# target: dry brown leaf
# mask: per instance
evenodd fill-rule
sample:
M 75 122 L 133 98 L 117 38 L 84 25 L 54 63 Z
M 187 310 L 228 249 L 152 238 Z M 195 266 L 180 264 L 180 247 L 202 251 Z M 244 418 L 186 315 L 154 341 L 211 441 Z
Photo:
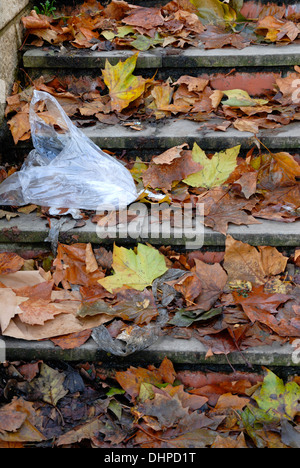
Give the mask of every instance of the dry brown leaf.
M 236 240 L 231 236 L 227 236 L 226 241 L 226 249 L 224 263 L 224 267 L 228 274 L 228 282 L 243 281 L 249 281 L 255 285 L 262 285 L 266 283 L 269 276 L 280 274 L 285 270 L 288 259 L 281 254 L 275 247 L 260 247 L 258 251 L 257 248 Z
M 4 253 L 0 253 L 0 275 L 5 275 L 14 273 L 20 271 L 24 264 L 24 259 L 14 253 L 6 252 Z

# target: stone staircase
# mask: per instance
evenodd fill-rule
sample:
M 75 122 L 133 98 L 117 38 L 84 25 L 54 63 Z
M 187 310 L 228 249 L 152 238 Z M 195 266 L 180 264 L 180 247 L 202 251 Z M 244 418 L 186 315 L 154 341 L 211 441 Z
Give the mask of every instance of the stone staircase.
M 155 49 L 139 54 L 136 74 L 150 76 L 156 72 L 159 79 L 178 78 L 183 75 L 208 76 L 229 89 L 240 88 L 242 79 L 244 89 L 257 95 L 259 90 L 272 89 L 274 81 L 274 73 L 289 74 L 296 65 L 300 65 L 300 44 L 286 46 L 260 45 L 242 49 L 203 50 L 192 48 L 182 51 L 171 49 Z M 148 349 L 126 358 L 115 358 L 98 349 L 95 343 L 91 340 L 78 349 L 68 351 L 56 347 L 50 342 L 22 342 L 6 338 L 8 360 L 32 359 L 95 360 L 122 363 L 157 363 L 167 356 L 175 363 L 186 365 L 227 365 L 228 361 L 234 366 L 245 365 L 245 359 L 254 366 L 293 366 L 292 354 L 293 348 L 288 345 L 284 347 L 261 347 L 249 350 L 242 356 L 240 352 L 206 358 L 207 351 L 199 341 L 174 339 L 163 337 Z M 241 144 L 244 150 L 250 149 L 254 141 L 253 134 L 232 129 L 225 131 L 199 130 L 199 122 L 175 119 L 143 125 L 144 129 L 138 132 L 122 125 L 111 126 L 99 123 L 95 126 L 84 128 L 84 133 L 100 147 L 118 153 L 123 150 L 146 159 L 174 146 L 188 143 L 191 147 L 196 141 L 204 150 L 213 151 L 229 148 Z M 84 76 L 99 76 L 107 58 L 113 64 L 129 57 L 132 51 L 124 50 L 101 52 L 73 49 L 62 52 L 53 48 L 28 48 L 23 53 L 21 66 L 31 78 L 48 75 L 63 76 L 67 75 Z M 49 233 L 46 221 L 31 214 L 8 220 L 0 220 L 0 249 L 17 251 L 50 248 L 45 241 Z M 262 220 L 261 224 L 249 226 L 231 226 L 229 232 L 234 238 L 255 246 L 264 245 L 275 246 L 281 249 L 300 247 L 300 221 L 288 224 Z M 300 122 L 284 126 L 277 130 L 262 130 L 258 136 L 261 142 L 274 152 L 285 151 L 295 154 L 300 154 Z M 91 242 L 96 245 L 100 243 L 93 223 L 88 220 L 84 227 L 76 230 L 74 220 L 70 220 L 61 227 L 59 239 L 63 242 Z M 205 228 L 204 249 L 221 249 L 225 243 L 224 235 Z M 155 245 L 170 245 L 184 249 L 185 239 L 177 239 L 171 234 L 169 238 L 142 237 L 137 240 Z M 157 6 L 157 2 L 140 0 L 132 3 Z M 21 143 L 20 150 L 26 151 L 31 148 L 30 144 Z M 117 244 L 132 244 L 132 240 L 123 238 Z M 116 238 L 111 238 L 101 242 L 112 245 Z M 8 151 L 13 147 L 8 144 Z

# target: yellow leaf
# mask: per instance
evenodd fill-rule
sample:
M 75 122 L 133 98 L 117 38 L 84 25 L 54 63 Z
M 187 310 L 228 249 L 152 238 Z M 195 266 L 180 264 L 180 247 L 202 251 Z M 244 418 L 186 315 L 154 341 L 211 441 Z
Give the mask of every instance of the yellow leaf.
M 267 102 L 269 101 L 262 99 L 255 99 L 251 98 L 247 92 L 243 90 L 239 89 L 235 89 L 233 90 L 223 91 L 223 95 L 224 93 L 228 98 L 228 100 L 223 102 L 223 104 L 232 107 L 247 107 L 262 106 L 269 103 Z
M 105 70 L 102 71 L 105 83 L 108 88 L 111 99 L 111 106 L 113 111 L 121 112 L 124 109 L 133 101 L 140 97 L 145 92 L 145 84 L 149 81 L 140 77 L 135 76 L 132 74 L 136 66 L 138 54 L 135 54 L 124 62 L 120 62 L 114 66 L 110 64 L 108 60 L 106 62 Z
M 153 247 L 140 244 L 138 244 L 137 253 L 132 250 L 115 246 L 113 254 L 113 267 L 115 274 L 99 280 L 99 283 L 110 292 L 123 287 L 123 286 L 141 291 L 152 284 L 155 279 L 164 274 L 167 270 L 165 259 L 163 255 Z
M 223 23 L 227 21 L 230 22 L 235 21 L 237 16 L 235 10 L 228 5 L 223 3 L 218 0 L 190 0 L 193 5 L 198 9 L 198 15 L 206 22 L 212 22 Z
M 193 157 L 194 161 L 200 163 L 203 168 L 201 171 L 191 175 L 182 182 L 193 187 L 203 187 L 208 189 L 219 186 L 226 182 L 226 181 L 237 166 L 237 158 L 240 151 L 240 146 L 229 149 L 223 152 L 217 153 L 210 160 L 196 143 L 195 144 L 193 150 Z

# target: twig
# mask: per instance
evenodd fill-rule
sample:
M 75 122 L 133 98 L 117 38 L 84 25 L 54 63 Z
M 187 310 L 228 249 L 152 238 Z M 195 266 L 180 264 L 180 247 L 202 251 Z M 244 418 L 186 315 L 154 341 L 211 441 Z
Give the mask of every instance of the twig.
M 26 76 L 29 80 L 32 86 L 36 86 L 35 85 L 33 81 L 26 71 L 24 69 L 20 68 L 20 72 L 21 70 Z

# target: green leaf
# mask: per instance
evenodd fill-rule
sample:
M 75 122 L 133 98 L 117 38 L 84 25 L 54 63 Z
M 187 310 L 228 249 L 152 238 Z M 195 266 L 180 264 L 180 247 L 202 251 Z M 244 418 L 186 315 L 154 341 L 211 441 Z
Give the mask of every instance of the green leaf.
M 206 155 L 202 149 L 195 143 L 193 150 L 193 157 L 194 161 L 200 163 L 203 168 L 201 171 L 191 175 L 182 182 L 193 187 L 203 187 L 208 189 L 219 186 L 225 183 L 237 166 L 237 158 L 239 154 L 241 146 L 238 146 L 216 154 L 210 160 Z
M 117 395 L 121 395 L 125 394 L 125 391 L 121 389 L 117 388 L 111 388 L 106 394 L 108 397 Z
M 273 416 L 274 419 L 279 419 L 283 418 L 293 420 L 299 412 L 300 388 L 295 382 L 290 382 L 286 384 L 272 372 L 268 370 L 260 391 L 259 395 L 253 397 L 256 401 L 260 409 L 269 416 Z
M 218 316 L 222 314 L 222 308 L 214 308 L 206 312 L 201 311 L 200 315 L 195 311 L 188 311 L 184 309 L 177 311 L 174 317 L 170 320 L 169 324 L 181 327 L 188 327 L 195 322 L 202 321 L 206 321 Z
M 140 391 L 139 393 L 138 400 L 141 402 L 145 402 L 146 400 L 150 400 L 154 398 L 155 397 L 155 393 L 154 393 L 152 384 L 145 382 L 143 382 L 140 387 Z
M 111 401 L 110 402 L 108 408 L 110 410 L 114 413 L 118 420 L 120 421 L 122 417 L 122 406 L 119 402 L 114 399 Z
M 153 281 L 164 274 L 168 270 L 164 256 L 155 248 L 141 244 L 138 244 L 137 253 L 132 250 L 115 246 L 113 254 L 113 269 L 115 273 L 114 275 L 99 280 L 99 283 L 110 292 L 112 292 L 116 289 L 121 288 L 124 286 L 141 291 L 143 291 L 146 287 L 151 286 Z
M 106 40 L 111 41 L 116 37 L 116 35 L 113 31 L 109 30 L 104 30 L 106 31 L 102 31 L 101 34 Z
M 135 100 L 143 94 L 145 90 L 145 85 L 148 80 L 132 75 L 136 66 L 138 54 L 130 56 L 125 62 L 120 61 L 117 65 L 111 65 L 107 59 L 105 68 L 102 72 L 105 84 L 108 88 L 111 99 L 111 107 L 113 111 L 120 112 L 128 106 L 131 102 Z
M 234 9 L 229 5 L 225 4 L 218 0 L 190 0 L 193 5 L 198 9 L 198 15 L 205 23 L 210 22 L 216 23 L 222 25 L 227 22 L 231 22 L 236 20 L 236 13 Z
M 246 91 L 239 89 L 233 89 L 235 90 L 223 91 L 223 92 L 228 98 L 227 100 L 222 102 L 222 104 L 231 107 L 235 107 L 239 108 L 244 107 L 249 107 L 262 106 L 268 104 L 269 100 L 259 99 L 255 99 L 251 98 L 247 91 Z
M 154 38 L 142 35 L 138 35 L 136 39 L 132 42 L 131 41 L 131 46 L 138 50 L 142 51 L 146 51 L 150 49 L 151 47 L 155 47 L 157 45 L 162 44 L 163 40 L 158 33 L 156 33 Z
M 30 385 L 31 389 L 41 394 L 43 401 L 52 405 L 56 406 L 60 399 L 61 399 L 68 394 L 68 390 L 65 389 L 63 385 L 65 379 L 65 375 L 60 372 L 55 370 L 43 363 L 42 363 L 39 377 L 33 380 Z
M 134 34 L 135 33 L 135 29 L 131 26 L 125 25 L 117 28 L 118 33 L 116 37 L 123 38 L 130 34 Z

